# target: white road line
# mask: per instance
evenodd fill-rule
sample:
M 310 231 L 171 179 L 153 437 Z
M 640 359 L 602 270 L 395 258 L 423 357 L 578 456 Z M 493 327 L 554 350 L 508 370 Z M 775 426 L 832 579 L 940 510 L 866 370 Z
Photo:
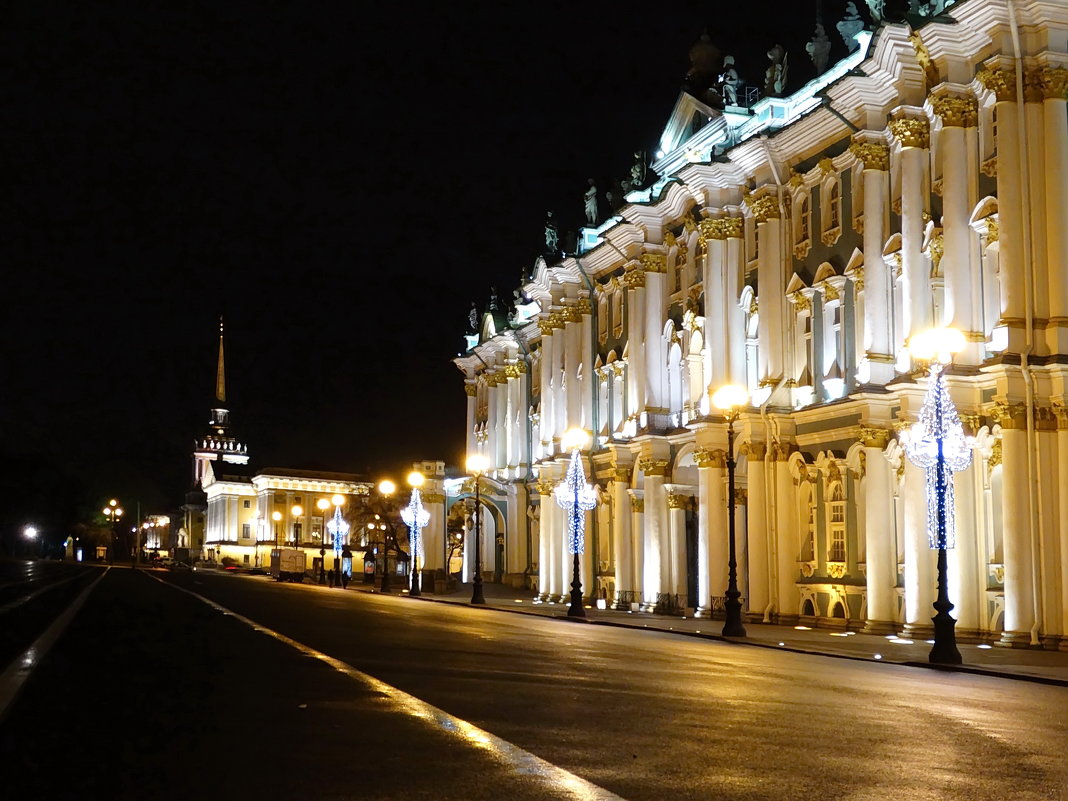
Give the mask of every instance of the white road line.
M 2 721 L 20 692 L 25 682 L 44 658 L 85 602 L 91 592 L 111 568 L 106 568 L 95 581 L 83 590 L 78 596 L 24 652 L 9 664 L 0 677 L 0 721 Z
M 18 598 L 0 607 L 0 615 L 4 614 L 18 608 L 28 602 L 53 589 L 80 578 L 84 576 L 83 572 L 48 584 L 34 591 L 29 594 Z
M 157 581 L 194 597 L 213 608 L 247 625 L 257 631 L 268 635 L 306 655 L 319 659 L 341 673 L 388 699 L 396 709 L 461 740 L 466 745 L 482 750 L 497 762 L 505 765 L 518 774 L 543 784 L 546 789 L 575 801 L 624 801 L 626 800 L 517 746 L 354 668 L 350 665 L 321 652 L 232 611 L 196 592 L 152 576 Z

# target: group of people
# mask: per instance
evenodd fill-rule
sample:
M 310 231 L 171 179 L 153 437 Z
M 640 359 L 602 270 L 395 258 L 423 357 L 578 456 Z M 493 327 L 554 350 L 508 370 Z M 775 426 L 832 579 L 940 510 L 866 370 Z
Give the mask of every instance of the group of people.
M 342 570 L 332 568 L 327 571 L 328 585 L 332 588 L 336 586 L 346 589 L 350 579 L 347 573 Z

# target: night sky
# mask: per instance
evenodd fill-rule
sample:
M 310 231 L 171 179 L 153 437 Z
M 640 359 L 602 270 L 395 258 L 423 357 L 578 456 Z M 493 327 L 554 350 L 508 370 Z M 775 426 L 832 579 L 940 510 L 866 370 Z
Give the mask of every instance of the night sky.
M 253 464 L 401 476 L 414 459 L 433 458 L 462 464 L 465 395 L 453 358 L 461 351 L 471 301 L 483 308 L 493 285 L 506 300 L 542 249 L 545 211 L 554 209 L 562 232 L 580 226 L 587 177 L 596 177 L 601 192 L 628 174 L 634 149 L 653 151 L 689 68 L 687 52 L 704 28 L 752 84 L 761 85 L 767 49 L 778 40 L 790 48 L 791 89 L 813 76 L 803 48 L 814 26 L 817 3 L 688 1 L 638 4 L 591 2 L 397 4 L 282 2 L 60 3 L 19 3 L 8 9 L 0 39 L 5 191 L 1 195 L 4 342 L 0 365 L 0 453 L 10 478 L 0 526 L 41 519 L 53 527 L 96 510 L 110 495 L 159 513 L 178 505 L 191 480 L 191 443 L 205 428 L 213 400 L 218 316 L 227 318 L 227 391 L 236 435 L 248 443 Z M 845 2 L 824 2 L 835 58 L 845 51 L 833 27 Z

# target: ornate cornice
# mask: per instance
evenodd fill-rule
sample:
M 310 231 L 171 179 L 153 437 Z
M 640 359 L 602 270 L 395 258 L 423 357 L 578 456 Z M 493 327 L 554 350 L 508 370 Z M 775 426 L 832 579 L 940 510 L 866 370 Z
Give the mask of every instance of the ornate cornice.
M 509 364 L 505 366 L 504 371 L 505 376 L 509 378 L 518 378 L 527 373 L 527 366 L 525 362 L 520 361 L 515 363 Z
M 887 171 L 889 167 L 889 147 L 883 143 L 865 142 L 853 142 L 849 148 L 850 152 L 864 164 L 864 169 Z
M 967 128 L 976 127 L 978 123 L 978 103 L 974 96 L 941 95 L 931 98 L 931 106 L 935 114 L 941 118 L 944 127 L 960 127 Z
M 639 460 L 639 469 L 647 476 L 666 476 L 668 465 L 669 463 L 667 459 L 643 458 Z
M 929 133 L 929 123 L 926 119 L 906 118 L 890 120 L 888 127 L 891 132 L 904 148 L 928 148 L 930 140 Z

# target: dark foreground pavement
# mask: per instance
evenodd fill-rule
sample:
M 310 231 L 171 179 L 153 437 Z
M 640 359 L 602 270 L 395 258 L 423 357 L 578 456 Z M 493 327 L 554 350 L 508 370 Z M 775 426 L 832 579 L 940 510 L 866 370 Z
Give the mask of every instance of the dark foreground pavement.
M 0 728 L 0 798 L 10 801 L 37 799 L 393 799 L 554 799 L 580 796 L 546 791 L 546 781 L 503 764 L 490 746 L 474 747 L 460 737 L 397 708 L 397 699 L 283 643 L 140 571 L 112 568 L 91 593 L 84 607 L 34 674 Z

